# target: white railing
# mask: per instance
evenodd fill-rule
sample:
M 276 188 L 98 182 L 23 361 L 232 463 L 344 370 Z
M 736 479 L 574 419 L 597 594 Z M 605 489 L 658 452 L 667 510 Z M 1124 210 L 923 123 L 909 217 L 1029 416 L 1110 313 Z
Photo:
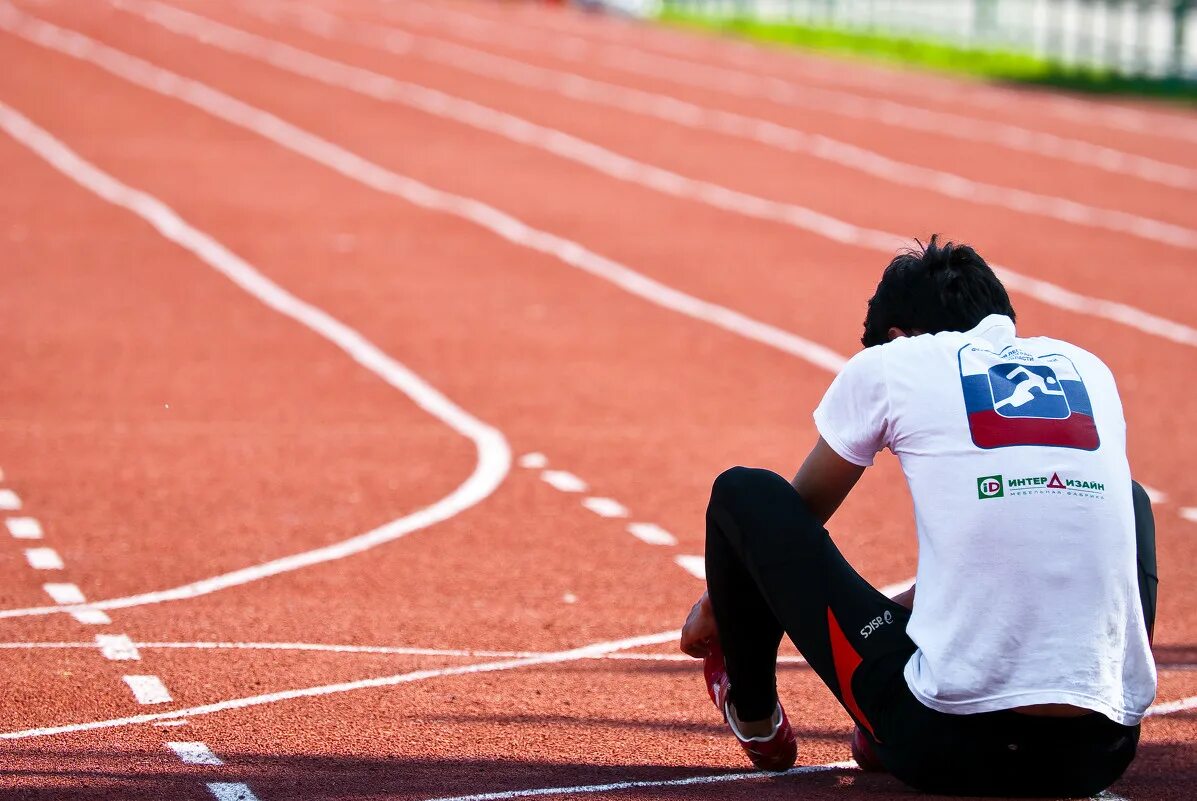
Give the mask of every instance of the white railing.
M 741 17 L 933 40 L 970 48 L 998 49 L 1035 55 L 1071 68 L 1097 68 L 1134 76 L 1197 78 L 1197 3 L 1192 0 L 604 0 L 632 12 L 652 13 L 664 6 L 719 17 Z

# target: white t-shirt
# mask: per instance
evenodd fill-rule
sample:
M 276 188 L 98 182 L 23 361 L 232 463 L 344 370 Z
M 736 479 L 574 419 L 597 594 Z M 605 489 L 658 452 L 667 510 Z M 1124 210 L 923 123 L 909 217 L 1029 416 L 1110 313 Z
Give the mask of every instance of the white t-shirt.
M 908 686 L 927 707 L 949 713 L 970 714 L 1035 704 L 1062 703 L 1094 710 L 1125 726 L 1137 724 L 1155 696 L 1156 674 L 1138 592 L 1136 544 L 1123 411 L 1111 371 L 1096 356 L 1065 342 L 1047 338 L 1018 338 L 1010 318 L 992 314 L 972 330 L 904 338 L 857 353 L 835 379 L 813 416 L 822 438 L 843 458 L 863 467 L 885 446 L 898 456 L 914 501 L 919 547 L 916 600 L 908 631 L 917 648 L 904 670 Z

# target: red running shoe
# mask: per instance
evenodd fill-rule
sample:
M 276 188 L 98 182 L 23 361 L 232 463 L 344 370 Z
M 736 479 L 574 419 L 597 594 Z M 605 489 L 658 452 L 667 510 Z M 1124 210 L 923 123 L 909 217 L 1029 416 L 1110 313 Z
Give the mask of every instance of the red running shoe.
M 871 744 L 862 730 L 858 725 L 854 731 L 851 747 L 852 756 L 862 771 L 869 772 L 886 772 L 886 769 L 877 756 Z
M 709 696 L 752 763 L 759 769 L 778 772 L 785 771 L 794 765 L 797 755 L 797 741 L 784 710 L 778 701 L 777 714 L 778 720 L 771 734 L 766 737 L 742 737 L 732 722 L 727 710 L 730 688 L 722 652 L 717 644 L 713 644 L 710 652 L 704 659 L 704 675 Z

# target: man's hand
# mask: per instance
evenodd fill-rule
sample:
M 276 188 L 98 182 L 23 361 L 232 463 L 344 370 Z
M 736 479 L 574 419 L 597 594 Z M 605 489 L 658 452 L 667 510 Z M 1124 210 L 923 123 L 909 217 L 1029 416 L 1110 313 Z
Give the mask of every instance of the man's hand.
M 700 598 L 693 606 L 682 629 L 680 647 L 683 652 L 695 658 L 702 658 L 708 655 L 712 643 L 717 642 L 718 636 L 716 624 L 710 600 L 708 595 L 705 591 Z

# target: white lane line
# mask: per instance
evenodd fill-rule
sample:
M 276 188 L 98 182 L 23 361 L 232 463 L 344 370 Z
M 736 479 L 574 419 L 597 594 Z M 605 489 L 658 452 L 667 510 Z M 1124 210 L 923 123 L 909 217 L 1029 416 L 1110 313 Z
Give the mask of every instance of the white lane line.
M 624 505 L 613 498 L 593 496 L 583 499 L 581 503 L 584 507 L 598 515 L 605 518 L 616 518 L 627 517 L 629 513 L 628 509 Z
M 670 532 L 655 524 L 651 523 L 633 522 L 627 526 L 628 532 L 642 541 L 651 545 L 672 546 L 677 544 L 677 540 Z
M 127 675 L 122 678 L 130 689 L 139 704 L 146 705 L 169 703 L 173 700 L 169 692 L 159 677 L 152 675 Z
M 91 605 L 83 605 L 87 603 L 85 597 L 79 588 L 74 583 L 48 583 L 43 585 L 43 589 L 60 607 L 50 607 L 56 611 L 63 611 L 68 613 L 78 622 L 89 625 L 104 625 L 111 622 L 110 618 L 102 611 Z M 0 119 L 2 119 L 3 104 L 0 102 Z
M 32 548 L 25 549 L 24 553 L 28 563 L 33 569 L 44 570 L 60 570 L 64 568 L 64 564 L 61 558 L 54 549 L 47 547 Z
M 405 55 L 417 54 L 431 61 L 490 78 L 501 77 L 520 85 L 665 121 L 691 129 L 706 130 L 823 160 L 891 183 L 1022 214 L 1050 218 L 1070 224 L 1100 228 L 1189 249 L 1197 248 L 1197 230 L 1119 210 L 1103 208 L 1061 197 L 979 181 L 945 171 L 903 162 L 857 145 L 761 119 L 693 104 L 676 98 L 590 80 L 574 73 L 558 72 L 401 32 L 411 41 L 397 41 L 382 28 L 372 36 L 357 35 L 353 39 Z M 398 102 L 556 153 L 555 143 L 566 144 L 567 134 L 519 119 L 520 130 L 504 130 L 516 118 L 450 95 L 439 96 L 435 108 L 407 94 L 434 92 L 426 87 L 395 81 L 398 93 L 383 91 L 387 77 L 371 72 L 372 83 L 343 72 L 356 69 L 340 62 L 326 60 L 308 64 L 301 74 L 389 101 Z M 236 51 L 300 72 L 299 66 L 287 63 L 303 57 L 309 60 L 322 58 L 258 36 Z M 336 38 L 325 23 L 305 26 L 328 38 Z M 254 54 L 249 46 L 251 41 L 267 51 Z M 575 143 L 597 151 L 599 146 L 574 139 Z M 637 181 L 654 189 L 661 189 L 658 183 Z M 771 201 L 756 197 L 757 208 Z M 296 9 L 297 13 L 310 15 L 313 9 Z M 578 161 L 577 154 L 557 153 Z M 334 16 L 337 25 L 350 27 Z M 467 52 L 447 55 L 455 49 Z M 533 142 L 528 133 L 538 133 Z M 1197 172 L 1192 185 L 1197 189 Z
M 705 557 L 700 555 L 676 555 L 675 562 L 686 571 L 696 578 L 705 581 L 706 577 L 705 568 Z
M 1197 507 L 1182 507 L 1179 511 L 1181 517 L 1186 520 L 1192 522 L 1197 522 Z
M 569 472 L 561 470 L 544 470 L 540 476 L 543 481 L 559 491 L 574 493 L 585 492 L 588 488 L 587 483 L 577 476 Z
M 1167 494 L 1163 491 L 1140 483 L 1152 504 L 1162 504 L 1167 502 L 1168 498 Z
M 578 138 L 475 104 L 327 59 L 223 25 L 196 14 L 149 1 L 111 0 L 115 5 L 179 34 L 235 53 L 257 58 L 304 76 L 354 90 L 385 101 L 402 101 L 438 116 L 446 116 L 574 161 L 619 180 L 637 184 L 673 197 L 705 203 L 719 209 L 762 220 L 787 225 L 818 236 L 891 256 L 906 240 L 904 236 L 856 225 L 800 205 L 770 200 L 705 181 L 695 180 L 627 157 Z M 1197 329 L 1118 302 L 1086 296 L 1049 282 L 1018 273 L 999 265 L 990 265 L 1009 289 L 1053 306 L 1114 321 L 1197 348 Z M 1177 228 L 1168 244 L 1197 250 L 1197 231 Z M 806 342 L 807 350 L 816 343 Z M 267 55 L 257 51 L 266 47 Z
M 17 493 L 10 489 L 0 489 L 0 510 L 10 511 L 20 509 L 22 505 L 21 500 Z
M 825 112 L 852 119 L 880 122 L 884 126 L 910 129 L 922 133 L 999 146 L 1019 152 L 1076 163 L 1088 167 L 1184 189 L 1197 188 L 1197 170 L 1082 140 L 1000 122 L 906 104 L 887 98 L 868 97 L 804 84 L 800 86 L 756 73 L 727 74 L 727 69 L 713 79 L 699 75 L 690 63 L 669 63 L 674 60 L 638 53 L 625 47 L 601 47 L 581 41 L 521 41 L 511 30 L 458 30 L 453 34 L 489 47 L 499 40 L 513 49 L 541 54 L 548 51 L 560 60 L 591 66 L 599 59 L 607 66 L 636 75 L 652 77 L 742 97 L 762 97 L 779 105 Z M 700 64 L 696 69 L 705 70 L 710 65 Z
M 614 792 L 632 789 L 656 787 L 678 787 L 746 781 L 775 781 L 780 777 L 794 776 L 838 770 L 852 769 L 857 767 L 854 760 L 820 765 L 796 767 L 782 773 L 768 773 L 760 771 L 706 775 L 664 780 L 635 780 L 589 785 L 546 787 L 433 798 L 426 801 L 504 801 L 508 799 L 554 795 L 566 795 Z
M 215 713 L 305 698 L 317 697 L 366 689 L 373 689 L 444 677 L 503 671 L 525 667 L 564 663 L 598 657 L 611 652 L 674 641 L 680 634 L 679 629 L 654 634 L 596 643 L 563 651 L 544 653 L 529 657 L 410 672 L 374 678 L 262 694 L 165 712 L 0 733 L 0 739 L 24 739 L 83 731 L 114 728 Z
M 524 455 L 519 458 L 518 463 L 520 467 L 528 469 L 538 469 L 546 467 L 548 463 L 547 457 L 543 453 L 533 452 Z
M 242 783 L 216 782 L 209 782 L 206 786 L 210 793 L 219 801 L 259 801 L 258 798 L 246 784 Z
M 434 417 L 475 444 L 477 460 L 473 473 L 450 494 L 423 508 L 367 532 L 330 545 L 279 558 L 170 589 L 94 603 L 96 609 L 112 609 L 191 598 L 299 569 L 355 555 L 444 521 L 484 500 L 500 485 L 510 469 L 510 450 L 502 433 L 465 411 L 418 375 L 371 343 L 361 334 L 319 308 L 292 295 L 213 238 L 190 225 L 160 200 L 126 185 L 86 161 L 53 136 L 4 103 L 0 102 L 0 127 L 63 174 L 114 205 L 123 207 L 148 223 L 164 237 L 187 250 L 263 304 L 322 337 Z M 208 96 L 213 91 L 187 82 L 186 89 L 236 119 L 252 118 L 267 131 L 273 124 L 253 110 L 223 95 Z M 127 62 L 114 51 L 102 50 L 96 57 L 149 80 L 145 71 L 154 69 L 143 62 Z M 87 47 L 86 40 L 73 38 L 60 30 L 52 34 L 45 27 L 35 29 L 52 38 L 58 48 Z M 49 614 L 68 610 L 45 607 L 0 612 L 0 618 Z M 12 30 L 15 24 L 11 6 L 0 5 L 0 27 Z M 290 143 L 300 151 L 313 145 L 299 129 L 292 129 Z M 35 42 L 38 37 L 21 26 Z
M 194 765 L 219 766 L 224 764 L 223 760 L 216 756 L 204 742 L 165 742 L 166 747 L 173 751 L 180 760 L 186 764 Z
M 30 517 L 10 517 L 5 520 L 6 526 L 11 536 L 20 539 L 43 539 L 43 530 L 41 525 L 37 519 Z
M 115 661 L 136 661 L 141 659 L 137 648 L 128 636 L 123 634 L 118 635 L 96 634 L 95 643 L 99 648 L 104 658 Z
M 1193 696 L 1154 705 L 1145 712 L 1149 716 L 1164 715 L 1181 711 L 1186 711 L 1190 709 L 1197 709 L 1197 696 Z

